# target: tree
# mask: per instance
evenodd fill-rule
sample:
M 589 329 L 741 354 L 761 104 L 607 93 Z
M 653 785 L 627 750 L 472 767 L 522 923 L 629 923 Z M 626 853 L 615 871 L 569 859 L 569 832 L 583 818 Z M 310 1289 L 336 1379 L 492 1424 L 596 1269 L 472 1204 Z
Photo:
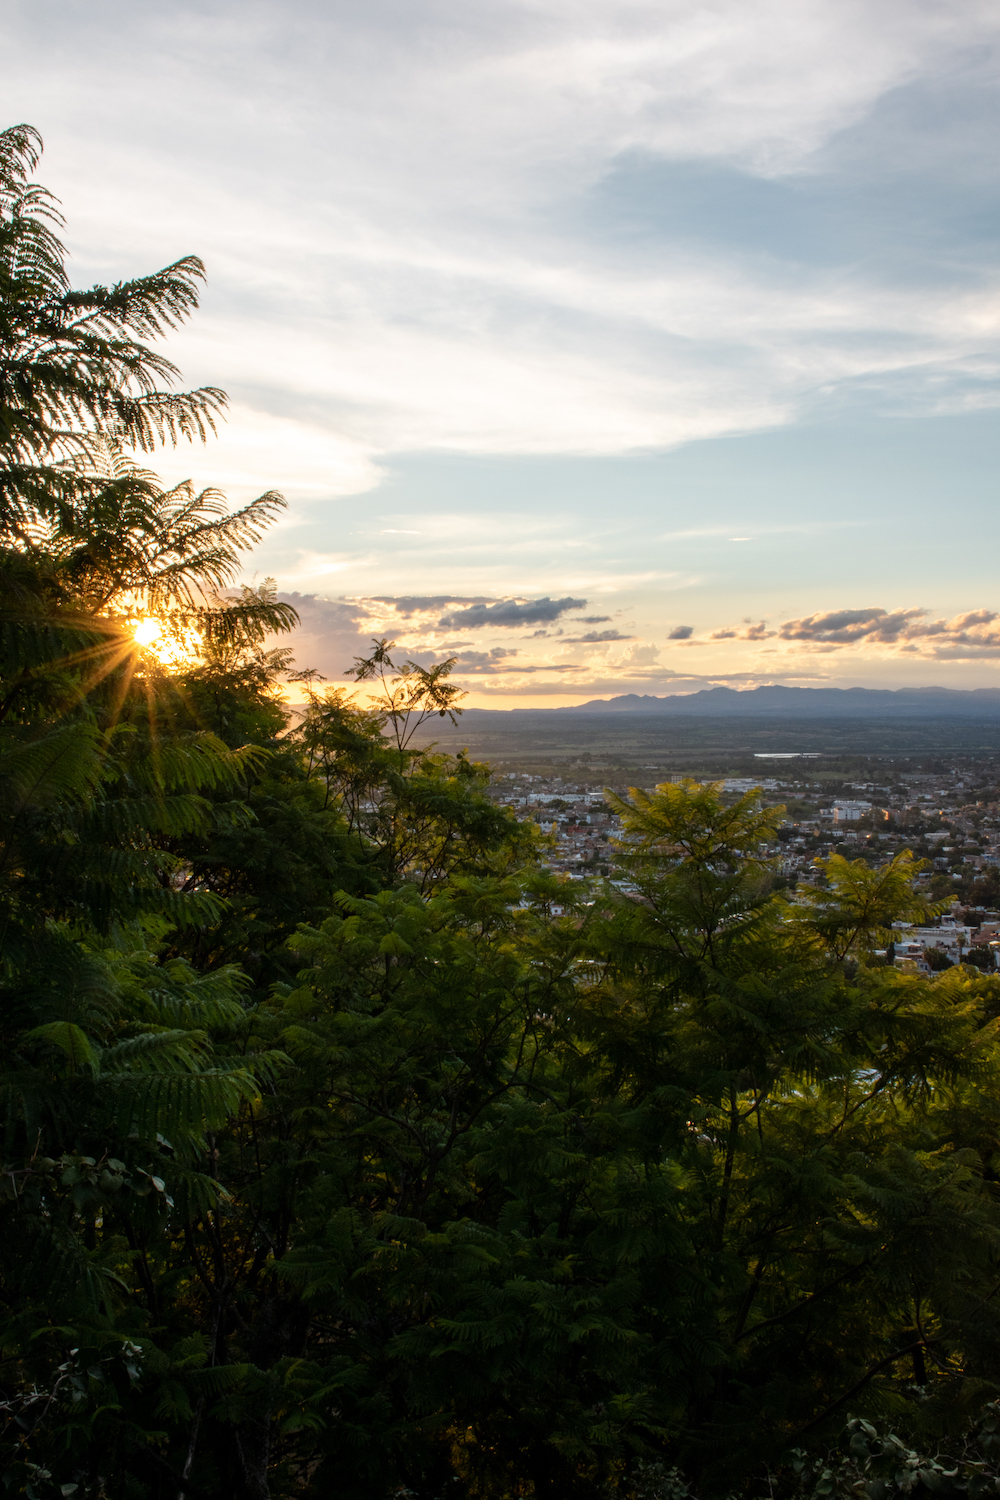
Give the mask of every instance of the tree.
M 290 1416 L 283 1483 L 306 1470 L 318 1494 L 335 1479 L 345 1495 L 392 1494 L 402 1485 L 416 1493 L 502 1494 L 530 1484 L 535 1494 L 590 1494 L 609 1467 L 647 1343 L 639 1328 L 652 1303 L 676 1306 L 676 1293 L 656 1278 L 655 1265 L 674 1239 L 672 1168 L 662 1168 L 643 1193 L 628 1167 L 629 1119 L 573 1081 L 559 1037 L 572 989 L 573 918 L 554 928 L 546 908 L 564 889 L 550 878 L 462 877 L 422 900 L 412 886 L 366 899 L 341 899 L 337 915 L 293 940 L 305 964 L 296 987 L 276 997 L 281 1045 L 295 1057 L 301 1102 L 313 1100 L 313 1176 L 301 1195 L 302 1232 L 277 1267 L 281 1281 L 298 1292 L 307 1319 L 292 1385 L 277 1402 Z
M 951 1101 L 971 1089 L 996 1044 L 965 994 L 870 962 L 890 922 L 919 909 L 909 862 L 880 871 L 834 858 L 822 864 L 829 884 L 792 908 L 766 893 L 766 863 L 758 852 L 777 813 L 759 811 L 751 795 L 726 808 L 715 789 L 682 782 L 620 801 L 624 830 L 620 857 L 630 864 L 638 895 L 595 929 L 594 953 L 605 965 L 589 994 L 594 1044 L 607 1059 L 604 1095 L 621 1086 L 650 1121 L 649 1152 L 675 1160 L 688 1185 L 682 1214 L 696 1261 L 715 1290 L 703 1296 L 714 1332 L 701 1330 L 699 1348 L 712 1347 L 711 1371 L 690 1360 L 679 1387 L 687 1392 L 666 1449 L 705 1490 L 725 1489 L 780 1445 L 835 1429 L 849 1403 L 898 1402 L 912 1373 L 957 1398 L 963 1377 L 992 1379 L 992 1364 L 974 1327 L 977 1316 L 992 1318 L 990 1296 L 998 1207 L 968 1130 L 956 1131 Z M 949 1233 L 953 1214 L 962 1218 L 965 1238 L 960 1246 Z
M 439 1493 L 446 1481 L 465 1494 L 630 1492 L 646 1473 L 680 1464 L 699 1494 L 730 1491 L 791 1442 L 827 1441 L 849 1407 L 902 1404 L 915 1377 L 946 1411 L 971 1381 L 993 1379 L 991 1290 L 1000 1217 L 980 1163 L 989 1158 L 999 1116 L 981 1092 L 996 1063 L 994 1029 L 983 1020 L 994 994 L 911 977 L 867 960 L 885 923 L 913 907 L 912 864 L 889 873 L 831 865 L 824 901 L 794 910 L 768 891 L 769 820 L 749 798 L 732 808 L 711 788 L 677 785 L 624 802 L 624 848 L 640 897 L 576 906 L 553 922 L 547 908 L 566 888 L 526 871 L 514 880 L 453 875 L 423 900 L 410 882 L 372 896 L 338 897 L 336 914 L 291 940 L 303 970 L 254 1016 L 257 1045 L 291 1054 L 296 1068 L 222 1153 L 237 1202 L 211 1296 L 235 1297 L 256 1226 L 267 1222 L 274 1274 L 249 1293 L 272 1335 L 252 1407 L 279 1494 L 309 1479 L 321 1493 L 333 1474 L 346 1494 Z M 229 1342 L 229 1360 L 246 1360 L 257 1315 Z M 225 1428 L 213 1427 L 205 1456 L 225 1452 Z
M 214 387 L 180 394 L 159 387 L 176 379 L 177 367 L 141 340 L 171 331 L 193 311 L 205 269 L 197 257 L 187 257 L 150 276 L 84 292 L 71 289 L 65 268 L 65 251 L 54 230 L 63 222 L 52 194 L 29 179 L 40 158 L 41 138 L 31 126 L 21 125 L 0 132 L 0 291 L 4 313 L 0 335 L 0 445 L 5 459 L 0 474 L 0 532 L 26 542 L 36 516 L 67 518 L 78 496 L 90 488 L 73 464 L 60 467 L 60 460 L 88 459 L 96 433 L 112 435 L 132 448 L 148 451 L 159 441 L 206 436 L 226 400 Z
M 432 717 L 457 717 L 459 690 L 447 682 L 453 659 L 426 670 L 409 661 L 398 669 L 389 657 L 392 642 L 374 641 L 372 658 L 357 659 L 353 673 L 358 681 L 378 681 L 379 693 L 361 704 L 338 689 L 321 692 L 307 684 L 306 709 L 293 738 L 305 751 L 310 772 L 325 783 L 328 798 L 344 813 L 358 868 L 368 868 L 375 884 L 390 884 L 401 877 L 412 879 L 425 891 L 455 873 L 506 873 L 537 853 L 539 836 L 535 828 L 520 823 L 486 796 L 490 768 L 469 760 L 464 750 L 453 758 L 413 744 L 415 732 Z
M 405 751 L 420 728 L 431 717 L 448 717 L 453 724 L 462 711 L 456 704 L 465 693 L 447 680 L 458 658 L 452 657 L 427 669 L 410 660 L 400 664 L 394 663 L 390 655 L 396 644 L 385 638 L 373 641 L 373 655 L 368 658 L 356 658 L 349 675 L 359 682 L 372 681 L 379 685 L 371 706 L 382 723 L 389 724 L 399 752 Z
M 167 931 L 218 918 L 221 904 L 211 892 L 179 889 L 183 862 L 170 844 L 206 830 L 216 817 L 212 795 L 229 796 L 228 823 L 244 818 L 230 796 L 259 758 L 253 747 L 231 748 L 196 724 L 162 735 L 156 714 L 165 672 L 129 628 L 138 612 L 155 609 L 165 631 L 184 622 L 201 644 L 292 625 L 294 614 L 271 599 L 222 601 L 210 593 L 233 574 L 239 547 L 257 535 L 281 502 L 272 494 L 231 517 L 217 496 L 163 490 L 121 452 L 122 441 L 147 448 L 156 438 L 205 435 L 222 393 L 164 394 L 155 382 L 174 368 L 132 336 L 163 332 L 194 307 L 201 263 L 189 260 L 141 281 L 79 294 L 68 288 L 49 195 L 26 180 L 37 159 L 37 136 L 24 126 L 0 136 L 0 519 L 3 657 L 0 666 L 0 1024 L 3 1033 L 4 1161 L 0 1270 L 0 1366 L 6 1394 L 5 1479 L 23 1493 L 98 1493 L 107 1464 L 120 1475 L 148 1442 L 130 1395 L 169 1361 L 176 1328 L 150 1337 L 156 1297 L 145 1247 L 180 1218 L 219 1200 L 219 1185 L 199 1165 L 206 1134 L 257 1093 L 264 1068 L 215 1051 L 206 1028 L 226 1028 L 243 1010 L 244 977 L 229 967 L 204 975 L 162 952 Z M 154 1297 L 146 1316 L 137 1310 L 124 1276 L 134 1272 Z

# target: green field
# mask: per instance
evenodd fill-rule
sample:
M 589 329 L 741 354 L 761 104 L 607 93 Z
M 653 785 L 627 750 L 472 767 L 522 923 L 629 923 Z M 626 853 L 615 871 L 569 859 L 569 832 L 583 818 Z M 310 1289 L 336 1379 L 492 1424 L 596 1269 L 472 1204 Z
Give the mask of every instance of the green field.
M 424 739 L 452 752 L 465 745 L 474 758 L 507 765 L 578 763 L 585 756 L 592 770 L 634 768 L 743 774 L 780 775 L 783 767 L 811 774 L 834 770 L 833 762 L 847 770 L 871 756 L 894 758 L 957 757 L 989 758 L 1000 754 L 1000 723 L 954 720 L 800 719 L 671 718 L 639 714 L 565 715 L 543 712 L 527 714 L 473 714 L 460 718 L 456 726 L 434 719 Z M 820 755 L 819 761 L 762 762 L 755 756 L 783 752 L 802 752 Z

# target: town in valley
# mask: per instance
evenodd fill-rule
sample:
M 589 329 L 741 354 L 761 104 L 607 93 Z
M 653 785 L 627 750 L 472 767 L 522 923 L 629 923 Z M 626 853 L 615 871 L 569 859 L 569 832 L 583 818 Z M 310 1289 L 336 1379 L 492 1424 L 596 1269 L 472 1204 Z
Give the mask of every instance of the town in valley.
M 625 795 L 631 786 L 651 787 L 684 777 L 721 783 L 724 795 L 733 799 L 756 790 L 764 805 L 784 808 L 775 842 L 764 851 L 773 861 L 773 883 L 794 903 L 798 889 L 824 884 L 822 860 L 833 854 L 879 867 L 906 849 L 922 864 L 916 888 L 945 911 L 920 927 L 897 924 L 884 959 L 901 967 L 930 973 L 961 962 L 992 971 L 1000 965 L 1000 757 L 872 757 L 773 752 L 729 759 L 737 765 L 678 769 L 654 764 L 625 767 L 586 756 L 568 764 L 555 758 L 549 767 L 538 759 L 494 764 L 492 796 L 520 819 L 533 819 L 549 840 L 548 867 L 570 879 L 603 878 L 628 895 L 630 882 L 615 860 L 621 821 L 604 794 Z

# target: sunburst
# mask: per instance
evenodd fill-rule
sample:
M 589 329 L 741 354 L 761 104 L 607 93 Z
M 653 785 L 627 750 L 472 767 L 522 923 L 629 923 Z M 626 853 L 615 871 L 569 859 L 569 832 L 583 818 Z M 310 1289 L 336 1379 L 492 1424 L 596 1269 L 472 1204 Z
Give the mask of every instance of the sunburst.
M 144 616 L 129 622 L 132 638 L 143 654 L 151 656 L 163 666 L 176 668 L 190 665 L 199 659 L 203 643 L 201 635 L 193 626 L 180 624 L 155 616 Z

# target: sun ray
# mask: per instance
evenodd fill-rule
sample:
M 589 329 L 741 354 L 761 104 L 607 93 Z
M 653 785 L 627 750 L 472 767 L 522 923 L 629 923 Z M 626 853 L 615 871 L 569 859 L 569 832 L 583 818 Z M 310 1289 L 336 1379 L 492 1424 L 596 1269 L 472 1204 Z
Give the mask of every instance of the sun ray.
M 97 685 L 102 681 L 120 664 L 135 654 L 130 645 L 124 644 L 117 647 L 110 645 L 104 649 L 108 652 L 107 657 L 98 663 L 97 669 L 90 673 L 83 675 L 65 701 L 63 713 L 67 713 L 83 702 Z M 79 664 L 83 661 L 93 661 L 97 653 L 96 647 L 93 651 L 75 654 L 75 656 L 59 660 L 55 665 L 61 667 L 70 663 Z

